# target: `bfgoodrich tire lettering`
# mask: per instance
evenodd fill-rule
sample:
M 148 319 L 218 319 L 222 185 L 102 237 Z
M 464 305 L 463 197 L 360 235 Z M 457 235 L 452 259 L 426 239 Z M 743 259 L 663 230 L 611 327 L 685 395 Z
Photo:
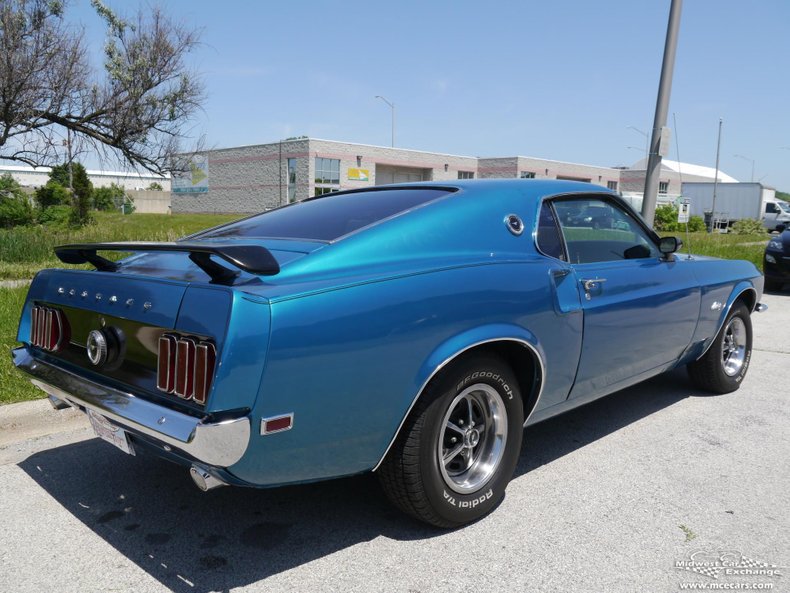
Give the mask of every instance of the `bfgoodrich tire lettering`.
M 742 303 L 736 303 L 733 307 L 706 354 L 698 360 L 688 365 L 688 370 L 690 377 L 696 386 L 705 390 L 721 394 L 733 392 L 738 389 L 749 368 L 752 349 L 752 327 L 749 309 Z
M 511 370 L 499 359 L 488 356 L 469 356 L 452 364 L 428 386 L 410 415 L 378 472 L 383 488 L 394 504 L 407 513 L 423 521 L 439 527 L 454 527 L 476 520 L 489 512 L 501 501 L 518 459 L 522 438 L 524 415 L 522 400 L 516 379 Z

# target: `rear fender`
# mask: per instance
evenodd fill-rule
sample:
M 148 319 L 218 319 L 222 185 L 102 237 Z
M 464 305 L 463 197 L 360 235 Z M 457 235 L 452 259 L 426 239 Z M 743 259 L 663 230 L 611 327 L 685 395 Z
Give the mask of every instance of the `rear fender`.
M 540 369 L 540 390 L 530 410 L 525 410 L 525 421 L 535 408 L 539 399 L 544 384 L 545 356 L 534 334 L 520 326 L 508 324 L 492 324 L 471 329 L 451 337 L 439 345 L 429 356 L 421 367 L 415 379 L 415 384 L 420 386 L 386 449 L 373 470 L 376 471 L 386 456 L 414 406 L 431 380 L 452 362 L 465 353 L 477 347 L 498 342 L 514 342 L 522 345 L 530 350 L 537 358 Z
M 207 411 L 212 412 L 223 410 L 253 409 L 259 389 L 269 345 L 271 321 L 270 308 L 268 300 L 238 291 L 233 291 L 233 297 L 230 318 L 228 322 L 226 338 L 218 359 L 218 367 Z M 202 312 L 204 316 L 210 316 L 212 312 L 203 308 Z M 192 322 L 198 324 L 198 319 L 193 317 Z M 180 315 L 179 324 L 183 323 Z

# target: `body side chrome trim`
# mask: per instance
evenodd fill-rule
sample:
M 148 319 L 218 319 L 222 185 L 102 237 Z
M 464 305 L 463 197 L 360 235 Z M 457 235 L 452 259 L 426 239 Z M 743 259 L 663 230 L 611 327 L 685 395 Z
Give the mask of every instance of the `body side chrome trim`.
M 735 296 L 727 307 L 725 312 L 716 328 L 716 330 L 711 337 L 710 341 L 703 351 L 696 360 L 700 360 L 708 351 L 712 345 L 716 337 L 721 330 L 735 302 L 745 293 L 749 291 L 753 292 L 757 297 L 757 291 L 752 287 L 745 288 Z M 759 303 L 756 303 L 755 309 L 751 311 L 758 310 Z
M 178 412 L 122 391 L 96 383 L 63 369 L 33 357 L 28 348 L 23 346 L 12 351 L 13 362 L 15 366 L 29 375 L 32 383 L 48 394 L 73 406 L 92 410 L 122 427 L 142 434 L 180 450 L 209 466 L 228 467 L 239 461 L 247 450 L 251 431 L 249 417 L 245 416 L 214 423 L 207 423 L 202 419 Z
M 378 462 L 371 471 L 374 472 L 380 467 L 394 443 L 413 408 L 427 386 L 434 377 L 450 363 L 464 353 L 476 347 L 481 345 L 499 342 L 515 342 L 527 347 L 537 358 L 540 370 L 540 384 L 538 394 L 533 405 L 528 414 L 525 414 L 524 427 L 540 401 L 545 383 L 545 366 L 543 360 L 538 351 L 532 344 L 520 338 L 508 337 L 499 337 L 480 341 L 469 345 L 447 358 L 433 370 L 429 377 L 425 380 L 405 413 L 392 438 Z

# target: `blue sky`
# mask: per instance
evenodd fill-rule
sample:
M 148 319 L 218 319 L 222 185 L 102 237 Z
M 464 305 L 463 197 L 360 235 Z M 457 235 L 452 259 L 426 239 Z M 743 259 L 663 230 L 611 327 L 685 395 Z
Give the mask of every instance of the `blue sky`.
M 213 148 L 262 143 L 298 135 L 386 146 L 390 145 L 390 109 L 374 95 L 383 95 L 396 104 L 396 146 L 407 148 L 477 156 L 530 156 L 608 166 L 629 165 L 642 158 L 645 138 L 627 126 L 649 131 L 652 124 L 670 0 L 431 2 L 346 3 L 323 1 L 264 2 L 172 0 L 160 4 L 173 16 L 201 30 L 203 44 L 189 59 L 204 79 L 209 97 L 198 125 Z M 753 164 L 736 153 L 755 160 L 755 180 L 790 192 L 790 44 L 785 40 L 790 28 L 789 0 L 685 0 L 683 10 L 668 125 L 674 128 L 670 158 L 676 159 L 675 134 L 679 138 L 680 160 L 714 166 L 718 120 L 724 118 L 720 168 L 742 181 L 749 181 Z M 69 14 L 83 23 L 93 46 L 100 51 L 103 33 L 86 0 L 74 0 Z M 121 13 L 137 6 L 134 2 L 114 0 L 107 3 Z

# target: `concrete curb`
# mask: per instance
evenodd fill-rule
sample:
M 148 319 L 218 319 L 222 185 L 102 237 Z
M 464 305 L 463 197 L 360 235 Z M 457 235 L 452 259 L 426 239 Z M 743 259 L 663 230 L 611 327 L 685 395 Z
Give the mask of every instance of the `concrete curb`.
M 0 406 L 0 448 L 4 448 L 9 446 L 32 438 L 76 430 L 88 426 L 87 417 L 77 409 L 73 408 L 57 411 L 52 408 L 47 398 L 39 400 L 9 404 Z

